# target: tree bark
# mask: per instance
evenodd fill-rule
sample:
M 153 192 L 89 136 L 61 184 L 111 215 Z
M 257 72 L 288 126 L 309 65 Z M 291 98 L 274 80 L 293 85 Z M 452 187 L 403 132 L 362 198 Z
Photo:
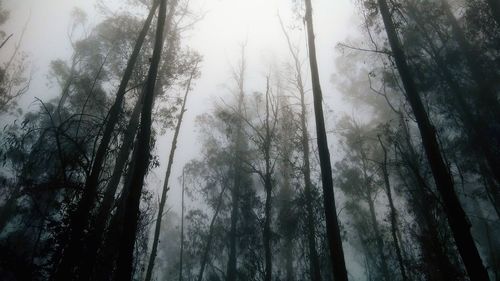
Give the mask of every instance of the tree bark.
M 144 102 L 141 114 L 141 121 L 137 141 L 137 152 L 133 161 L 135 164 L 132 172 L 131 189 L 126 200 L 125 220 L 123 226 L 123 232 L 119 239 L 119 249 L 117 263 L 117 272 L 115 278 L 118 281 L 128 281 L 132 279 L 133 272 L 133 257 L 139 213 L 139 204 L 145 176 L 149 165 L 152 111 L 154 100 L 155 87 L 157 74 L 164 42 L 163 35 L 165 26 L 167 5 L 167 0 L 160 0 L 155 42 L 153 53 L 144 92 Z
M 309 53 L 309 57 L 314 100 L 317 138 L 319 156 L 322 180 L 324 204 L 327 233 L 329 248 L 334 279 L 337 281 L 347 281 L 348 279 L 338 220 L 337 216 L 333 184 L 332 171 L 324 120 L 322 105 L 322 95 L 317 64 L 312 17 L 312 9 L 311 0 L 305 0 L 306 8 L 306 16 Z

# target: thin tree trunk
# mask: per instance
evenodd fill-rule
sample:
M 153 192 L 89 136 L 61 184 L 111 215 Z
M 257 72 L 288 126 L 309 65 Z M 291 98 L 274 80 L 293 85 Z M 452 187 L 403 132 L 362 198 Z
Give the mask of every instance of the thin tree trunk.
M 374 233 L 376 245 L 379 256 L 380 266 L 383 276 L 384 280 L 389 281 L 390 279 L 388 267 L 384 251 L 384 242 L 381 234 L 379 228 L 378 222 L 376 218 L 376 214 L 374 204 L 374 200 L 372 197 L 371 192 L 368 192 L 366 199 L 369 207 L 370 218 Z M 367 180 L 366 173 L 365 175 L 365 183 Z M 366 188 L 369 189 L 368 185 Z
M 231 281 L 236 280 L 236 264 L 237 260 L 236 253 L 237 231 L 237 227 L 239 212 L 239 199 L 240 191 L 239 193 L 240 183 L 241 183 L 238 175 L 235 175 L 234 182 L 231 195 L 232 199 L 231 222 L 229 236 L 229 253 L 228 260 L 226 277 L 226 281 Z M 239 170 L 240 167 L 235 167 L 235 170 Z
M 419 237 L 423 254 L 423 260 L 426 265 L 429 276 L 429 280 L 435 281 L 448 280 L 457 280 L 461 274 L 461 270 L 456 267 L 452 262 L 449 255 L 445 251 L 445 243 L 438 233 L 438 223 L 433 213 L 436 203 L 436 199 L 430 194 L 431 190 L 428 184 L 422 175 L 415 160 L 419 158 L 415 151 L 410 138 L 409 129 L 403 116 L 401 114 L 400 119 L 408 151 L 407 155 L 399 145 L 398 148 L 403 159 L 406 164 L 406 168 L 410 173 L 417 188 L 407 188 L 412 191 L 410 202 L 420 224 L 420 228 L 421 232 Z
M 301 117 L 300 121 L 301 131 L 301 140 L 303 156 L 303 165 L 302 170 L 304 177 L 304 190 L 306 201 L 306 221 L 309 257 L 309 270 L 311 281 L 321 281 L 321 274 L 318 254 L 316 248 L 316 236 L 314 222 L 315 224 L 313 201 L 311 176 L 310 175 L 310 163 L 309 156 L 310 152 L 309 147 L 309 137 L 306 122 L 307 118 L 306 113 L 305 92 L 303 84 L 301 64 L 297 54 L 292 45 L 288 34 L 280 18 L 280 23 L 288 44 L 289 50 L 293 58 L 295 67 L 297 88 L 300 94 L 301 108 Z
M 202 259 L 201 257 L 200 269 L 196 280 L 198 281 L 202 281 L 204 272 L 204 270 L 208 261 L 210 251 L 213 238 L 213 233 L 215 222 L 220 211 L 222 204 L 223 200 L 223 196 L 227 186 L 225 185 L 222 189 L 217 201 L 218 203 L 211 221 L 209 228 L 209 232 L 205 248 L 203 252 Z
M 265 258 L 265 274 L 264 281 L 272 281 L 272 236 L 271 223 L 272 217 L 271 213 L 272 203 L 272 173 L 273 173 L 271 165 L 271 143 L 272 139 L 269 119 L 270 115 L 269 78 L 267 78 L 266 101 L 265 135 L 264 144 L 265 171 L 264 180 L 264 187 L 266 192 L 265 203 L 265 214 L 263 234 L 263 239 Z
M 55 274 L 52 280 L 59 281 L 66 281 L 71 280 L 74 276 L 73 270 L 79 260 L 82 249 L 82 241 L 86 225 L 87 225 L 89 216 L 96 199 L 99 177 L 101 171 L 105 160 L 105 156 L 111 140 L 112 133 L 118 120 L 127 86 L 130 79 L 141 48 L 150 26 L 157 5 L 154 3 L 140 33 L 128 62 L 117 93 L 115 101 L 109 112 L 107 120 L 101 141 L 97 150 L 92 169 L 86 180 L 83 194 L 78 204 L 77 208 L 71 217 L 69 226 L 70 232 L 69 240 L 61 261 Z
M 3 39 L 5 40 L 0 44 L 0 49 L 2 48 L 13 35 L 13 33 L 10 34 L 10 35 L 5 38 L 7 39 Z
M 234 177 L 231 197 L 232 199 L 231 222 L 229 234 L 229 252 L 226 275 L 226 281 L 237 281 L 237 257 L 236 253 L 237 233 L 237 226 L 239 214 L 239 205 L 242 169 L 241 162 L 243 141 L 242 122 L 241 117 L 238 116 L 236 122 L 236 131 L 234 165 Z M 237 80 L 239 93 L 238 100 L 238 113 L 242 113 L 244 98 L 244 76 L 246 67 L 245 62 L 244 54 L 245 50 L 242 46 L 241 63 Z
M 386 194 L 389 202 L 390 212 L 391 227 L 391 231 L 393 242 L 397 257 L 399 266 L 401 272 L 402 280 L 407 281 L 408 279 L 405 268 L 402 252 L 400 246 L 401 241 L 398 241 L 398 236 L 399 230 L 396 209 L 394 205 L 390 183 L 389 179 L 389 175 L 387 167 L 388 163 L 387 162 L 387 152 L 382 140 L 378 137 L 381 147 L 383 151 L 383 162 L 381 166 L 385 187 Z
M 146 276 L 144 281 L 150 281 L 152 277 L 152 274 L 156 257 L 159 238 L 161 227 L 161 223 L 165 205 L 167 197 L 167 193 L 169 189 L 168 185 L 172 167 L 177 146 L 177 141 L 181 126 L 185 110 L 188 94 L 190 90 L 191 82 L 194 76 L 197 66 L 194 66 L 193 71 L 190 76 L 185 93 L 178 120 L 173 138 L 166 172 L 158 212 L 157 218 L 155 226 L 155 231 L 153 240 L 152 249 L 150 254 Z
M 417 89 L 406 61 L 405 55 L 398 38 L 389 10 L 386 0 L 378 0 L 379 6 L 394 57 L 406 94 L 419 128 L 424 148 L 439 192 L 443 200 L 445 212 L 447 216 L 456 244 L 468 273 L 472 281 L 480 281 L 489 280 L 488 273 L 484 266 L 470 231 L 471 226 L 455 192 L 453 181 L 446 165 L 442 157 L 439 145 L 435 134 L 435 130 L 431 124 L 421 100 Z
M 317 64 L 312 17 L 312 9 L 311 0 L 306 0 L 306 16 L 309 53 L 309 57 L 314 100 L 317 138 L 319 156 L 322 180 L 324 204 L 327 233 L 329 248 L 334 279 L 337 281 L 346 281 L 348 278 L 341 238 L 339 224 L 337 216 L 333 184 L 332 171 L 324 120 L 322 105 L 322 95 Z
M 160 0 L 155 43 L 144 94 L 144 102 L 141 114 L 141 121 L 137 141 L 137 146 L 138 150 L 133 161 L 135 164 L 132 172 L 131 189 L 126 200 L 125 220 L 123 226 L 123 232 L 119 239 L 119 249 L 117 263 L 117 272 L 115 280 L 120 281 L 128 281 L 132 279 L 134 244 L 135 246 L 137 227 L 139 216 L 139 205 L 145 177 L 149 164 L 152 110 L 154 99 L 155 87 L 157 74 L 164 42 L 163 37 L 166 19 L 167 0 Z
M 303 167 L 304 181 L 304 190 L 306 201 L 306 222 L 308 242 L 309 258 L 309 268 L 311 281 L 321 281 L 321 276 L 320 265 L 317 250 L 316 241 L 315 220 L 313 202 L 312 185 L 310 173 L 309 148 L 309 139 L 306 124 L 306 119 L 305 94 L 303 90 L 301 93 L 301 113 L 302 146 L 304 163 Z
M 179 273 L 179 281 L 183 281 L 183 259 L 184 239 L 184 197 L 185 185 L 184 176 L 184 172 L 183 170 L 182 181 L 182 190 L 181 209 L 181 240 L 180 251 L 180 255 L 179 260 L 180 258 Z

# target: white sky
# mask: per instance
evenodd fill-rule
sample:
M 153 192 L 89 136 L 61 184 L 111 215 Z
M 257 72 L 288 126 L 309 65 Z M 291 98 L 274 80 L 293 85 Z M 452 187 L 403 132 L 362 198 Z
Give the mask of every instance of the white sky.
M 247 91 L 251 92 L 263 89 L 262 78 L 268 69 L 268 65 L 274 61 L 281 63 L 290 58 L 277 16 L 278 10 L 285 23 L 292 19 L 291 4 L 293 0 L 191 0 L 193 9 L 197 11 L 206 11 L 206 15 L 187 36 L 186 44 L 203 55 L 202 74 L 190 96 L 187 106 L 188 110 L 181 131 L 171 179 L 168 203 L 177 213 L 180 208 L 180 186 L 178 179 L 185 163 L 196 156 L 199 149 L 194 124 L 194 117 L 210 110 L 214 99 L 227 94 L 227 90 L 221 85 L 229 82 L 231 65 L 236 65 L 239 57 L 240 44 L 247 40 Z M 11 20 L 2 28 L 8 32 L 13 32 L 16 40 L 31 11 L 31 17 L 22 48 L 29 54 L 35 70 L 33 82 L 29 92 L 22 100 L 22 104 L 26 106 L 32 102 L 34 97 L 47 98 L 55 96 L 58 92 L 48 86 L 46 80 L 48 65 L 51 60 L 59 58 L 67 59 L 72 55 L 66 34 L 71 10 L 77 5 L 88 13 L 90 23 L 99 18 L 95 13 L 95 0 L 3 0 L 5 8 L 11 11 Z M 348 36 L 358 32 L 352 0 L 313 0 L 313 7 L 317 52 L 326 112 L 331 108 L 334 112 L 341 109 L 342 102 L 330 78 L 335 71 L 334 58 L 339 55 L 335 47 L 338 42 L 345 41 Z M 147 178 L 150 188 L 162 186 L 171 140 L 171 133 L 157 140 L 157 148 L 162 165 Z M 305 35 L 303 31 L 295 36 L 302 48 L 302 55 L 305 55 Z M 334 124 L 331 117 L 326 125 L 331 128 Z M 0 53 L 0 59 L 5 59 L 5 53 Z

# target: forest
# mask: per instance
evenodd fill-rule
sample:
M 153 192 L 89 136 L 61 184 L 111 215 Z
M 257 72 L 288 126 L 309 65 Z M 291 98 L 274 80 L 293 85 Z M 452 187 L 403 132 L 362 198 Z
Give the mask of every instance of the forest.
M 0 280 L 11 281 L 157 281 L 500 281 L 500 0 L 44 0 L 0 0 Z

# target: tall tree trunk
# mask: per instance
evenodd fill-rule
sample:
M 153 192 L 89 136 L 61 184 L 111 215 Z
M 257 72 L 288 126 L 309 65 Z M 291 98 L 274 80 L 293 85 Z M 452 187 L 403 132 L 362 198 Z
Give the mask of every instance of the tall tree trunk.
M 421 35 L 423 35 L 429 46 L 428 54 L 432 57 L 436 64 L 438 73 L 454 94 L 452 96 L 455 106 L 452 110 L 456 110 L 461 118 L 465 129 L 469 131 L 469 140 L 471 147 L 475 148 L 479 157 L 483 157 L 486 161 L 489 167 L 489 174 L 493 176 L 498 185 L 500 182 L 500 163 L 499 154 L 493 142 L 498 141 L 488 134 L 488 123 L 483 120 L 489 120 L 489 118 L 476 117 L 467 102 L 467 95 L 456 80 L 448 66 L 443 60 L 438 47 L 435 45 L 434 40 L 427 35 L 429 31 L 425 29 L 426 24 L 421 18 L 418 12 L 418 7 L 414 6 L 410 6 L 409 11 L 410 16 L 415 20 L 420 28 Z M 500 193 L 495 190 L 492 194 L 500 203 Z M 458 23 L 454 22 L 454 26 L 459 28 Z M 453 15 L 449 15 L 453 21 L 454 21 Z
M 272 281 L 272 247 L 271 243 L 272 241 L 271 218 L 272 196 L 272 191 L 271 176 L 267 173 L 265 176 L 265 189 L 266 193 L 265 202 L 265 217 L 264 224 L 263 237 L 265 257 L 265 274 L 264 281 Z
M 269 78 L 267 78 L 266 101 L 265 133 L 264 144 L 265 171 L 264 180 L 264 188 L 266 192 L 265 201 L 265 214 L 263 234 L 263 240 L 265 256 L 265 274 L 264 281 L 272 281 L 272 232 L 271 227 L 272 213 L 271 215 L 272 207 L 272 173 L 273 175 L 271 160 L 271 144 L 272 138 L 270 124 L 270 103 Z
M 239 199 L 240 193 L 239 191 L 241 182 L 238 175 L 241 171 L 241 167 L 235 166 L 235 174 L 234 181 L 231 194 L 232 201 L 231 212 L 231 222 L 229 234 L 229 253 L 227 266 L 226 281 L 231 281 L 236 280 L 237 270 L 236 266 L 237 264 L 236 247 L 237 239 L 237 227 L 239 212 Z
M 430 193 L 430 187 L 422 175 L 418 165 L 414 160 L 419 158 L 411 142 L 411 138 L 407 124 L 403 115 L 400 115 L 400 125 L 403 129 L 404 139 L 408 151 L 404 151 L 400 144 L 397 147 L 408 171 L 414 184 L 407 190 L 412 190 L 410 198 L 411 209 L 415 210 L 416 218 L 420 223 L 420 235 L 419 235 L 424 262 L 427 267 L 429 280 L 433 281 L 450 280 L 454 280 L 458 279 L 460 275 L 460 270 L 454 264 L 445 250 L 445 244 L 438 231 L 438 223 L 433 213 L 436 204 L 436 199 Z M 402 175 L 400 179 L 406 179 Z
M 149 165 L 152 110 L 154 99 L 155 87 L 157 74 L 164 42 L 163 35 L 165 26 L 167 5 L 167 0 L 160 0 L 155 42 L 153 53 L 144 92 L 144 102 L 141 114 L 141 121 L 137 141 L 137 152 L 133 161 L 135 163 L 130 184 L 131 189 L 126 200 L 125 220 L 123 226 L 123 232 L 119 239 L 119 249 L 117 263 L 117 272 L 115 280 L 124 281 L 132 280 L 133 270 L 133 258 L 139 214 L 139 204 L 145 176 Z
M 229 234 L 229 251 L 226 275 L 226 281 L 237 281 L 237 257 L 236 253 L 237 233 L 237 228 L 239 213 L 239 206 L 242 170 L 241 159 L 243 155 L 243 141 L 242 121 L 240 116 L 238 116 L 235 124 L 236 128 L 234 163 L 234 177 L 231 197 L 232 203 L 231 216 L 230 220 L 231 222 Z M 242 113 L 244 98 L 244 76 L 246 68 L 245 59 L 245 50 L 243 45 L 242 50 L 240 67 L 237 79 L 239 93 L 238 96 L 238 113 Z
M 383 238 L 380 232 L 379 225 L 376 216 L 374 200 L 370 191 L 366 199 L 369 207 L 369 211 L 371 224 L 373 228 L 377 250 L 379 255 L 379 263 L 376 264 L 380 266 L 384 280 L 389 281 L 390 279 L 389 271 L 384 251 L 384 243 Z M 366 182 L 366 176 L 365 179 Z M 366 187 L 369 188 L 371 187 Z
M 134 139 L 131 139 L 134 148 L 132 151 L 132 155 L 125 173 L 121 192 L 117 200 L 115 200 L 116 211 L 109 221 L 104 237 L 101 249 L 97 257 L 98 261 L 96 268 L 96 274 L 95 275 L 98 280 L 107 281 L 111 279 L 114 268 L 116 254 L 118 251 L 118 242 L 116 238 L 121 235 L 126 205 L 126 200 L 123 199 L 127 197 L 130 190 L 130 184 L 135 163 L 131 160 L 137 158 L 133 155 L 138 152 L 136 140 L 134 145 Z M 155 96 L 161 95 L 165 80 L 161 78 L 163 77 L 158 77 L 155 88 Z M 137 120 L 136 126 L 138 126 L 139 120 Z M 142 105 L 140 105 L 140 112 L 142 109 Z M 144 96 L 144 92 L 141 97 L 141 100 Z M 115 187 L 109 186 L 109 188 L 117 188 Z M 134 134 L 133 138 L 137 138 Z M 170 47 L 168 52 L 171 52 Z M 111 209 L 109 214 L 111 215 Z M 110 185 L 112 180 L 111 178 Z
M 310 152 L 309 147 L 309 137 L 306 123 L 307 117 L 307 112 L 305 100 L 305 92 L 303 84 L 301 63 L 299 58 L 293 47 L 288 34 L 280 18 L 280 23 L 284 34 L 285 34 L 290 52 L 294 61 L 296 75 L 296 85 L 300 95 L 301 107 L 300 125 L 301 129 L 301 140 L 303 159 L 303 163 L 302 172 L 304 176 L 304 190 L 306 201 L 306 222 L 309 257 L 309 270 L 311 281 L 321 281 L 321 274 L 319 261 L 316 244 L 315 222 L 313 202 L 312 185 L 310 173 L 310 163 L 309 156 Z
M 179 267 L 179 281 L 183 281 L 183 259 L 184 239 L 184 199 L 185 185 L 184 176 L 184 172 L 183 170 L 182 181 L 182 189 L 181 208 L 181 241 L 179 259 L 180 260 Z
M 389 177 L 387 158 L 387 151 L 380 137 L 378 137 L 381 147 L 383 151 L 383 161 L 381 165 L 382 171 L 385 187 L 386 194 L 389 202 L 390 212 L 391 229 L 391 233 L 393 241 L 394 249 L 395 249 L 402 278 L 403 281 L 407 281 L 408 277 L 406 273 L 405 266 L 401 249 L 400 245 L 401 241 L 398 241 L 398 237 L 399 229 L 396 209 L 393 201 L 391 188 L 390 184 Z
M 162 194 L 160 201 L 155 227 L 152 249 L 150 254 L 146 276 L 144 281 L 150 281 L 152 277 L 152 274 L 156 257 L 159 238 L 161 227 L 161 223 L 165 205 L 166 204 L 167 194 L 169 187 L 168 185 L 172 167 L 177 146 L 177 141 L 180 130 L 182 123 L 183 118 L 188 95 L 191 86 L 191 82 L 195 74 L 197 67 L 195 65 L 188 81 L 183 101 L 174 134 L 171 146 L 168 163 L 163 185 Z
M 115 195 L 127 161 L 133 146 L 134 140 L 139 123 L 139 119 L 142 106 L 142 95 L 141 95 L 135 105 L 128 125 L 124 134 L 122 146 L 120 147 L 111 178 L 107 185 L 101 205 L 99 207 L 93 227 L 90 231 L 89 237 L 86 241 L 87 248 L 81 263 L 80 274 L 81 274 L 79 280 L 83 281 L 91 279 L 96 260 L 97 253 L 106 228 L 107 222 L 115 201 Z
M 320 162 L 326 223 L 328 241 L 334 278 L 337 281 L 346 281 L 348 278 L 341 238 L 339 224 L 337 216 L 333 184 L 332 171 L 325 126 L 322 104 L 322 95 L 317 64 L 312 16 L 312 9 L 311 0 L 305 0 L 306 8 L 306 16 L 309 53 L 309 58 L 311 74 L 311 79 L 313 91 L 316 125 L 317 139 Z
M 309 145 L 309 138 L 306 125 L 306 115 L 305 96 L 305 92 L 301 90 L 301 130 L 302 132 L 301 139 L 304 163 L 303 164 L 304 186 L 304 190 L 306 202 L 306 221 L 309 257 L 309 268 L 311 281 L 321 281 L 321 276 L 320 265 L 317 251 L 316 242 L 315 219 L 313 203 L 313 187 L 310 174 Z
M 89 216 L 96 199 L 100 173 L 102 170 L 107 150 L 108 149 L 115 126 L 118 121 L 121 110 L 124 97 L 128 83 L 132 75 L 133 70 L 151 23 L 157 5 L 153 4 L 149 14 L 137 39 L 132 53 L 129 59 L 116 95 L 115 101 L 109 112 L 102 138 L 97 150 L 92 167 L 91 171 L 86 180 L 82 196 L 75 211 L 71 216 L 69 225 L 70 233 L 68 244 L 63 254 L 62 259 L 53 278 L 56 281 L 66 281 L 71 280 L 75 277 L 73 271 L 79 260 L 81 254 L 83 237 L 85 228 L 88 222 Z
M 208 261 L 211 248 L 211 245 L 213 240 L 213 236 L 214 226 L 222 205 L 224 193 L 228 185 L 224 185 L 219 196 L 217 200 L 217 205 L 215 211 L 215 212 L 210 223 L 208 236 L 204 250 L 201 259 L 199 272 L 196 280 L 198 281 L 202 281 L 203 279 L 204 270 Z
M 384 23 L 398 71 L 402 80 L 406 94 L 419 128 L 424 148 L 439 192 L 443 200 L 445 212 L 447 216 L 456 244 L 468 273 L 472 281 L 485 280 L 489 280 L 488 273 L 484 266 L 470 231 L 471 226 L 455 192 L 452 178 L 443 159 L 436 136 L 434 127 L 431 124 L 420 97 L 406 60 L 404 52 L 399 41 L 386 0 L 378 0 L 380 10 Z
M 108 231 L 106 233 L 101 253 L 99 256 L 100 261 L 97 267 L 97 272 L 96 276 L 102 280 L 108 281 L 111 277 L 114 267 L 116 253 L 118 250 L 117 239 L 115 238 L 121 235 L 124 216 L 124 211 L 126 207 L 124 198 L 126 198 L 130 190 L 130 185 L 134 162 L 130 161 L 128 166 L 126 175 L 124 178 L 123 189 L 119 198 L 116 211 L 109 223 Z M 170 67 L 176 52 L 176 47 L 172 40 L 175 40 L 175 35 L 171 34 L 173 31 L 171 22 L 176 8 L 169 10 L 166 21 L 168 23 L 163 34 L 170 35 L 167 39 L 169 44 L 165 58 L 166 63 L 163 66 L 161 73 L 163 73 Z M 169 86 L 169 81 L 162 76 L 158 76 L 155 88 L 155 96 L 159 96 L 163 91 L 164 86 Z M 135 154 L 137 150 L 137 141 L 133 150 Z M 131 160 L 136 158 L 133 154 Z M 144 92 L 141 96 L 143 99 Z M 178 2 L 173 3 L 177 4 Z

